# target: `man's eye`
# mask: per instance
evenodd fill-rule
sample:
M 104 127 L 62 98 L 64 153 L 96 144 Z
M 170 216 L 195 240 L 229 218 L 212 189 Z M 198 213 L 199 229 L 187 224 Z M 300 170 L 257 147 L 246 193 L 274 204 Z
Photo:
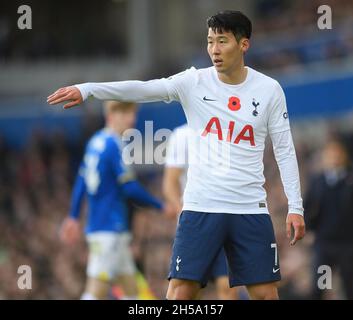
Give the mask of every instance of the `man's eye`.
M 210 41 L 208 41 L 208 44 L 212 44 L 212 42 Z

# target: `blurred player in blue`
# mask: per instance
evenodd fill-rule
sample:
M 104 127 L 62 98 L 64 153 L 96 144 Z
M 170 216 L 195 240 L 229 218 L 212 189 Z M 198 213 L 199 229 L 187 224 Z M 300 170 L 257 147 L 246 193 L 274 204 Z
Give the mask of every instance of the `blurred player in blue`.
M 63 223 L 60 234 L 62 240 L 69 245 L 76 242 L 80 235 L 79 219 L 81 206 L 85 195 L 88 199 L 88 214 L 86 226 L 86 236 L 89 248 L 89 253 L 87 269 L 87 280 L 85 290 L 81 298 L 85 300 L 98 299 L 106 299 L 112 284 L 119 282 L 125 294 L 125 299 L 137 299 L 137 287 L 135 279 L 136 268 L 130 248 L 131 235 L 129 231 L 129 221 L 127 205 L 127 198 L 138 204 L 155 208 L 163 211 L 162 203 L 145 191 L 136 180 L 130 167 L 124 164 L 122 157 L 122 150 L 124 146 L 122 139 L 124 131 L 134 126 L 136 115 L 136 104 L 124 102 L 108 101 L 105 106 L 106 127 L 94 134 L 87 144 L 82 162 L 73 189 L 70 213 Z

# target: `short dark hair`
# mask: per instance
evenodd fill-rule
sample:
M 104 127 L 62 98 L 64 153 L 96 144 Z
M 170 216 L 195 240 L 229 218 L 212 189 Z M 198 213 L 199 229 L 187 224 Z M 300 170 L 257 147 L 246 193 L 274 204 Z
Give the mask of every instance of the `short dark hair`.
M 208 28 L 210 28 L 215 32 L 219 33 L 228 32 L 232 32 L 238 42 L 243 37 L 250 39 L 252 31 L 252 24 L 249 18 L 239 11 L 227 10 L 225 11 L 221 11 L 214 15 L 208 18 L 207 21 Z

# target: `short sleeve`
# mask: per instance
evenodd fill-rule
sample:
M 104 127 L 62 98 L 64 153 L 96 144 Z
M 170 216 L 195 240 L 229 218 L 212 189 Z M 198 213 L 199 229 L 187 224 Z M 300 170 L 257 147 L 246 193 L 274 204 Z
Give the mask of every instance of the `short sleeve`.
M 288 130 L 290 130 L 290 127 L 288 114 L 285 95 L 281 86 L 277 82 L 276 84 L 273 101 L 269 109 L 268 130 L 269 134 L 272 134 Z
M 197 76 L 197 70 L 193 67 L 190 68 L 163 80 L 168 92 L 169 101 L 177 101 L 181 102 L 187 95 L 193 87 L 196 82 Z

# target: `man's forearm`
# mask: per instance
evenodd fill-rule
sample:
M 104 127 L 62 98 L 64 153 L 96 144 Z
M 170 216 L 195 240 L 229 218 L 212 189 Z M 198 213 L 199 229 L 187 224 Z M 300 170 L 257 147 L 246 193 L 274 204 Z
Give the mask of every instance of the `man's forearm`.
M 182 197 L 179 185 L 171 183 L 165 183 L 163 187 L 163 193 L 166 200 L 166 201 L 170 203 L 174 206 L 178 206 L 178 207 L 182 205 L 181 198 Z
M 180 178 L 184 171 L 184 169 L 183 168 L 175 167 L 171 167 L 167 165 L 165 169 L 162 188 L 163 190 L 163 194 L 166 200 L 175 207 L 181 209 L 182 203 L 182 188 L 180 182 Z
M 86 190 L 85 185 L 84 179 L 79 173 L 76 178 L 72 193 L 72 197 L 71 202 L 70 211 L 69 215 L 71 218 L 78 219 L 80 215 L 80 211 L 84 195 Z
M 132 180 L 130 181 L 125 183 L 121 186 L 123 194 L 128 198 L 131 199 L 138 204 L 145 206 L 149 206 L 161 210 L 163 209 L 163 203 L 159 200 L 146 191 L 136 180 Z
M 271 135 L 275 157 L 280 171 L 281 179 L 283 184 L 284 190 L 288 200 L 288 213 L 292 213 L 303 214 L 303 203 L 301 195 L 300 180 L 297 160 L 294 146 L 290 130 L 282 132 Z
M 164 82 L 166 79 L 156 79 L 158 80 L 142 81 L 124 81 L 112 82 L 90 83 L 79 84 L 75 85 L 80 91 L 84 101 L 90 96 L 92 96 L 100 100 L 113 100 L 135 102 L 147 102 L 164 101 L 168 100 L 168 91 Z

